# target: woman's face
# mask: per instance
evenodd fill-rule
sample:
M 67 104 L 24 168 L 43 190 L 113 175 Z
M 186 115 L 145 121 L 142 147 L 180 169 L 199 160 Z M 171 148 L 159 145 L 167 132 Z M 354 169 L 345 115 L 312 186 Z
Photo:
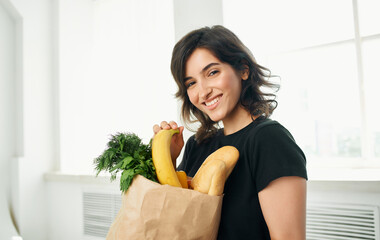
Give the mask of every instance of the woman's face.
M 197 48 L 189 57 L 186 63 L 185 84 L 187 88 L 187 93 L 192 104 L 200 110 L 209 116 L 212 120 L 216 122 L 234 118 L 238 111 L 234 111 L 238 108 L 238 104 L 241 92 L 241 79 L 245 79 L 249 76 L 244 73 L 238 75 L 234 69 L 229 64 L 223 63 L 208 50 L 203 48 Z

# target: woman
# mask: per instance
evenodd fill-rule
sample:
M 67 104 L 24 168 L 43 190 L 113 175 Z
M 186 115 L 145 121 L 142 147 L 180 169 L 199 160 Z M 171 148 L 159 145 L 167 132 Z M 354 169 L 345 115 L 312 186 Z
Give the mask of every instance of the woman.
M 211 28 L 207 27 L 192 31 L 182 38 L 174 47 L 171 65 L 171 70 L 178 87 L 177 97 L 182 100 L 182 110 L 181 115 L 185 123 L 199 122 L 200 126 L 195 134 L 187 141 L 183 158 L 177 170 L 184 170 L 190 177 L 194 176 L 206 157 L 218 148 L 227 145 L 235 146 L 239 151 L 240 157 L 233 171 L 225 183 L 222 211 L 218 239 L 305 239 L 306 197 L 306 182 L 307 178 L 305 156 L 288 131 L 279 123 L 268 118 L 276 107 L 275 95 L 262 92 L 262 87 L 273 88 L 278 86 L 269 82 L 270 72 L 256 63 L 251 53 L 231 31 L 221 26 L 215 26 Z M 173 121 L 169 122 L 164 121 L 159 125 L 155 125 L 153 129 L 155 134 L 162 129 L 179 128 L 180 133 L 173 136 L 171 147 L 172 158 L 174 165 L 184 145 L 182 133 L 184 128 Z M 222 123 L 223 127 L 218 126 Z

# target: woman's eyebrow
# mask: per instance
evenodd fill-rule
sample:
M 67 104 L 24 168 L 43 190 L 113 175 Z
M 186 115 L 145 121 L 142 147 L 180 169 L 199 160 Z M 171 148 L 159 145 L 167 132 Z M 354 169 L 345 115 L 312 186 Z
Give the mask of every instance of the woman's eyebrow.
M 205 72 L 210 68 L 213 66 L 218 65 L 220 65 L 220 63 L 214 62 L 215 63 L 211 63 L 207 65 L 201 70 L 200 74 L 204 73 Z M 189 77 L 185 77 L 184 80 L 185 82 L 193 77 L 189 76 Z
M 199 73 L 203 73 L 213 66 L 218 65 L 220 65 L 220 63 L 211 63 L 209 64 L 203 68 L 201 72 Z

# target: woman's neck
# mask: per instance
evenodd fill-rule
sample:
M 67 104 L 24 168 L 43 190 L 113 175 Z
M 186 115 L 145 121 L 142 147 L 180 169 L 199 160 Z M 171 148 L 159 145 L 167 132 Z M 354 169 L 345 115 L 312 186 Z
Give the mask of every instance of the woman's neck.
M 242 106 L 235 108 L 235 113 L 233 114 L 229 117 L 223 120 L 224 131 L 224 135 L 229 135 L 234 133 L 240 130 L 250 124 L 255 118 L 255 117 L 252 118 L 251 114 L 244 108 Z

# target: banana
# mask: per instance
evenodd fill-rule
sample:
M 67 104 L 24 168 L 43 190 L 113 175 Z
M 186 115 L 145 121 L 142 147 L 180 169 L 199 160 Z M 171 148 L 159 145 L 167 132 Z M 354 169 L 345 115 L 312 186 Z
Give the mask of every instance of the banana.
M 154 137 L 152 143 L 152 159 L 155 167 L 158 180 L 161 184 L 166 184 L 177 187 L 182 187 L 182 186 L 177 176 L 177 174 L 173 165 L 171 157 L 170 148 L 171 139 L 174 134 L 179 133 L 179 129 L 172 129 L 168 130 L 162 130 L 157 133 Z
M 179 180 L 182 186 L 182 188 L 184 188 L 188 189 L 188 183 L 187 174 L 183 171 L 177 171 L 176 173 Z

